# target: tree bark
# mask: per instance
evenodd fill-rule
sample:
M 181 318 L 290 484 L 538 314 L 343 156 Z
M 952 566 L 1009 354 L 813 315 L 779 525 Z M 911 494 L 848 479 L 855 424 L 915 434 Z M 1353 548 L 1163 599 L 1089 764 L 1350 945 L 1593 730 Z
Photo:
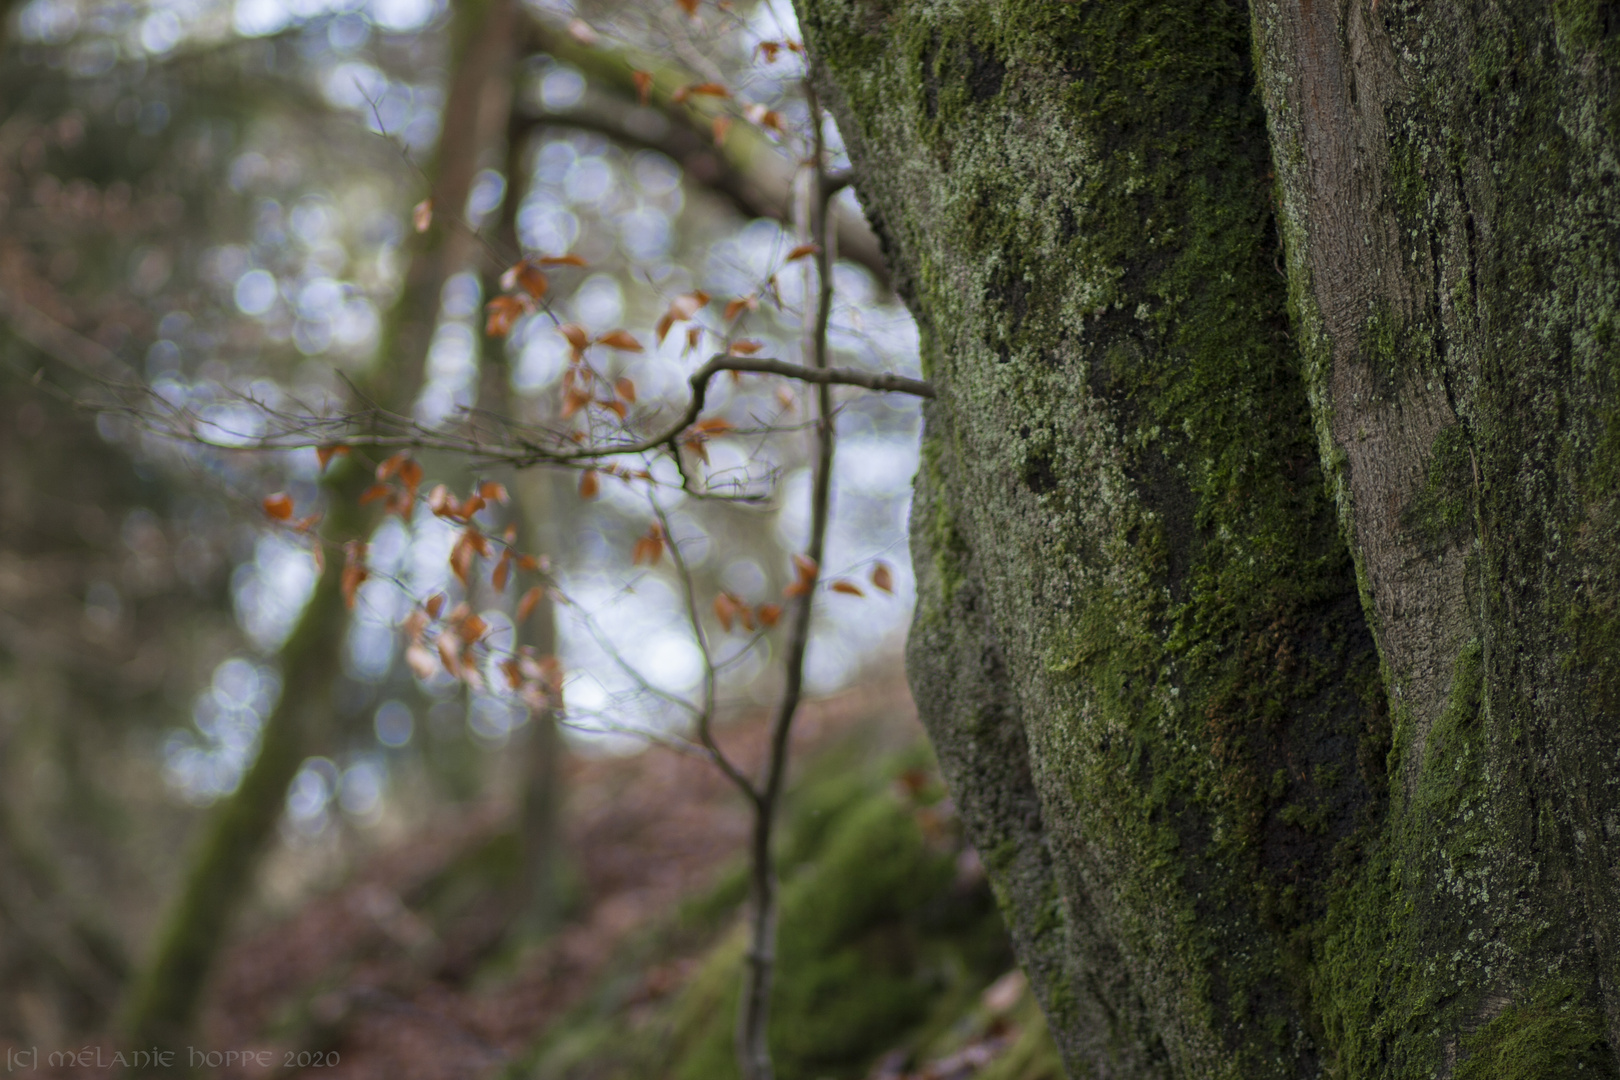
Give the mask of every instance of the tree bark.
M 940 394 L 929 410 L 912 527 L 920 597 L 908 660 L 917 701 L 1072 1075 L 1114 1077 L 1613 1077 L 1620 1020 L 1619 672 L 1620 417 L 1615 410 L 1615 64 L 1620 17 L 1595 2 L 1420 5 L 1413 0 L 1232 2 L 1007 0 L 979 5 L 872 0 L 800 0 L 801 24 L 857 167 L 857 186 L 921 332 L 924 366 Z
M 1317 1000 L 1349 1073 L 1508 1075 L 1601 1075 L 1615 1075 L 1620 1029 L 1620 798 L 1613 767 L 1619 752 L 1617 539 L 1620 446 L 1614 357 L 1620 209 L 1614 187 L 1620 18 L 1602 3 L 1322 4 L 1258 2 L 1253 20 L 1288 248 L 1290 283 L 1316 426 L 1384 665 L 1394 721 L 1390 812 L 1370 870 L 1349 893 L 1327 940 L 1338 961 L 1317 972 Z M 1378 972 L 1351 957 L 1380 956 Z

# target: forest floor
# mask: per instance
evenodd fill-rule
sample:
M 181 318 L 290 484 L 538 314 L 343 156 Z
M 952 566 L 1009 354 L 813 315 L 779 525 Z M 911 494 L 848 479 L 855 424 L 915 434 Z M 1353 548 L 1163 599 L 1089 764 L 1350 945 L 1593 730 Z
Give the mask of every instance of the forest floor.
M 201 1071 L 224 1080 L 287 1080 L 292 1076 L 348 1080 L 451 1080 L 504 1077 L 709 1076 L 715 1067 L 671 1058 L 625 1057 L 628 1042 L 671 1041 L 677 1001 L 716 964 L 717 941 L 736 920 L 740 858 L 748 828 L 747 807 L 709 763 L 657 747 L 635 755 L 592 759 L 567 756 L 562 828 L 573 902 L 558 931 L 535 943 L 512 938 L 511 865 L 516 847 L 509 808 L 476 804 L 362 863 L 345 881 L 303 902 L 293 913 L 250 932 L 229 950 L 215 978 L 196 1051 L 249 1051 L 252 1059 Z M 786 1069 L 787 1074 L 952 1080 L 995 1073 L 1019 1080 L 1056 1080 L 1055 1060 L 1043 1030 L 1029 1032 L 1007 1069 L 991 1069 L 1038 1020 L 986 898 L 994 941 L 949 958 L 950 978 L 932 977 L 929 1002 L 955 987 L 948 1009 L 921 1004 L 895 1019 L 889 1036 L 880 1025 L 839 1062 Z M 858 760 L 869 762 L 919 748 L 923 736 L 904 684 L 896 681 L 808 703 L 795 728 L 793 759 L 804 764 L 856 739 Z M 941 955 L 933 940 L 967 925 L 904 930 L 908 913 L 857 915 L 852 948 L 864 958 L 903 930 L 929 956 Z M 947 858 L 950 895 L 988 894 L 976 857 L 958 839 L 948 852 L 932 841 L 930 859 Z M 752 767 L 763 753 L 765 725 L 758 720 L 733 724 L 721 734 L 728 754 Z M 593 1031 L 591 1047 L 550 1065 L 534 1049 L 576 1029 Z M 938 807 L 907 804 L 907 828 L 922 837 L 952 813 L 945 799 Z M 922 785 L 913 767 L 876 797 L 897 805 Z M 682 1045 L 723 1044 L 724 1023 L 704 1014 L 694 1022 L 712 1029 Z M 709 911 L 706 933 L 677 930 L 693 905 Z M 916 1033 L 930 1007 L 936 1015 L 928 1056 Z M 92 1068 L 39 1072 L 65 1078 L 110 1075 Z M 856 1013 L 853 1027 L 889 1006 L 886 1000 Z M 871 1054 L 887 1037 L 901 1040 L 886 1053 Z M 821 851 L 802 844 L 806 864 Z M 918 908 L 940 907 L 919 894 Z

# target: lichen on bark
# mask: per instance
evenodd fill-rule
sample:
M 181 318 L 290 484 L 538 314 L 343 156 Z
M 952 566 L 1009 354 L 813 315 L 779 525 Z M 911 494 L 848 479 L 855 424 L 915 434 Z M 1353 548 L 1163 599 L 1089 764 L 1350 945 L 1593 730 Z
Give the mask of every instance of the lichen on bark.
M 801 21 L 857 168 L 859 190 L 922 332 L 925 368 L 941 393 L 930 413 L 912 535 L 921 591 L 909 665 L 919 704 L 1074 1075 L 1246 1077 L 1311 1075 L 1323 1059 L 1310 975 L 1325 915 L 1382 816 L 1387 734 L 1372 644 L 1315 446 L 1269 207 L 1268 146 L 1251 73 L 1247 10 L 1240 4 L 1167 1 L 921 3 L 802 0 Z
M 1335 912 L 1330 937 L 1339 960 L 1316 971 L 1316 989 L 1344 1076 L 1520 1076 L 1615 1075 L 1620 1032 L 1620 817 L 1617 661 L 1616 368 L 1611 340 L 1620 293 L 1616 67 L 1620 27 L 1607 7 L 1593 3 L 1319 4 L 1257 0 L 1253 35 L 1270 124 L 1298 336 L 1308 344 L 1308 382 L 1324 460 L 1329 460 L 1397 717 L 1391 809 L 1366 871 Z

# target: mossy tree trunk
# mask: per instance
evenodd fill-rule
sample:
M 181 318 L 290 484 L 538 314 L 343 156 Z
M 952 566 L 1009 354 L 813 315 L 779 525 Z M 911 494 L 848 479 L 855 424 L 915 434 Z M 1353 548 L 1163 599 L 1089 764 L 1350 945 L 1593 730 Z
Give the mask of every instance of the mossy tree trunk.
M 1613 1075 L 1620 807 L 1614 787 L 1620 443 L 1609 343 L 1616 277 L 1610 33 L 1620 22 L 1592 3 L 1435 5 L 1181 0 L 799 0 L 800 24 L 857 169 L 857 188 L 921 331 L 924 368 L 941 395 L 929 412 L 911 531 L 920 592 L 908 663 L 920 709 L 1072 1075 L 1105 1077 L 1512 1076 Z
M 1620 1030 L 1620 610 L 1620 419 L 1614 334 L 1620 329 L 1620 93 L 1620 13 L 1594 0 L 1426 5 L 1389 0 L 1380 4 L 1256 3 L 1253 28 L 1273 143 L 1294 307 L 1316 427 L 1384 666 L 1394 726 L 1389 817 L 1373 872 L 1356 886 L 1329 943 L 1337 961 L 1317 973 L 1322 1016 L 1351 1074 L 1429 1075 L 1459 1061 L 1456 1076 L 1613 1075 Z M 1349 957 L 1380 956 L 1377 973 Z

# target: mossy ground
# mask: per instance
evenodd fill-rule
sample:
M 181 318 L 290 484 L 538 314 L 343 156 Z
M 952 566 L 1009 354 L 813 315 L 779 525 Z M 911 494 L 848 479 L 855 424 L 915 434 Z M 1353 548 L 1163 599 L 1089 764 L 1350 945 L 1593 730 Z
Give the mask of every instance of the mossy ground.
M 878 1060 L 929 1060 L 1001 1032 L 1008 1043 L 981 1076 L 1005 1080 L 1059 1080 L 1062 1070 L 1037 1008 L 1026 990 L 1011 1008 L 987 1009 L 980 1001 L 985 987 L 1013 966 L 1007 939 L 983 876 L 969 873 L 957 824 L 923 746 L 872 761 L 856 741 L 820 757 L 790 794 L 780 853 L 782 900 L 771 1039 L 778 1076 L 786 1080 L 867 1077 Z M 739 864 L 630 947 L 590 1000 L 549 1027 L 507 1076 L 551 1080 L 651 1079 L 722 1080 L 737 1075 L 731 1044 L 741 973 L 740 913 L 744 878 Z M 641 993 L 645 970 L 677 964 L 683 956 L 688 974 L 678 989 L 652 1002 Z

